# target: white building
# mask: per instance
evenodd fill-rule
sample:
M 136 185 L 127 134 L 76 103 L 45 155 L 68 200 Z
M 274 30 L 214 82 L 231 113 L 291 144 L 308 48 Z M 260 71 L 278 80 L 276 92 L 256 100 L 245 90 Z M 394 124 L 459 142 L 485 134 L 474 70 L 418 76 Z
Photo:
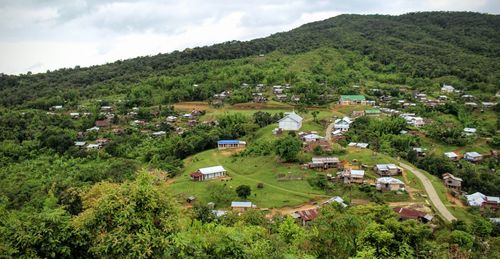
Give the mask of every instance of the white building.
M 283 130 L 295 131 L 300 129 L 302 125 L 303 118 L 294 112 L 287 112 L 283 118 L 279 120 L 279 127 Z
M 348 131 L 351 124 L 352 124 L 352 120 L 348 117 L 342 117 L 344 118 L 335 120 L 334 125 L 334 130 L 338 130 L 342 132 Z
M 458 156 L 455 152 L 447 152 L 443 154 L 445 155 L 445 156 L 451 160 L 455 161 L 458 160 L 459 157 Z
M 228 172 L 222 167 L 224 166 L 212 166 L 214 167 L 201 168 L 199 169 L 195 172 L 191 173 L 190 177 L 191 175 L 192 180 L 197 181 L 203 181 L 219 177 L 225 176 Z
M 456 90 L 455 89 L 452 85 L 448 85 L 444 84 L 443 85 L 441 89 L 442 92 L 447 93 L 452 93 Z
M 472 136 L 476 134 L 477 130 L 476 128 L 464 128 L 463 133 L 464 135 L 468 136 Z

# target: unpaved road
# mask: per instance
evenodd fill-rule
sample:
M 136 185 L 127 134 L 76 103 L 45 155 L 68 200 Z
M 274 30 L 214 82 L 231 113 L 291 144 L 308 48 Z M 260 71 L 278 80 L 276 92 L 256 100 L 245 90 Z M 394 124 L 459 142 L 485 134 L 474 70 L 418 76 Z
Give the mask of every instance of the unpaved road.
M 332 132 L 334 125 L 333 121 L 332 123 L 328 125 L 326 130 L 325 133 L 326 137 L 325 135 L 325 140 L 330 141 L 332 136 Z
M 400 163 L 400 166 L 407 170 L 411 171 L 414 175 L 418 177 L 422 183 L 427 194 L 430 200 L 434 206 L 442 216 L 444 219 L 450 222 L 457 219 L 450 213 L 450 212 L 443 203 L 439 197 L 437 193 L 430 180 L 421 172 L 417 169 L 411 166 L 404 163 Z

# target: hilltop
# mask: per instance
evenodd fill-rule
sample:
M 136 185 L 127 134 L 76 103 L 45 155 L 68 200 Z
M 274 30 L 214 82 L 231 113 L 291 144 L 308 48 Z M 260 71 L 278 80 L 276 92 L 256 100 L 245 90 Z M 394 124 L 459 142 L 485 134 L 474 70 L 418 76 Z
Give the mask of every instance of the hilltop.
M 500 78 L 500 16 L 494 15 L 464 12 L 421 12 L 397 16 L 379 15 L 341 15 L 322 21 L 306 24 L 290 31 L 274 34 L 268 37 L 245 42 L 233 41 L 205 47 L 201 47 L 152 56 L 136 58 L 93 67 L 65 69 L 33 75 L 8 76 L 3 74 L 0 78 L 0 104 L 4 106 L 21 105 L 40 97 L 51 98 L 56 97 L 68 101 L 68 96 L 61 96 L 60 91 L 66 89 L 72 91 L 72 95 L 82 98 L 94 96 L 98 90 L 100 96 L 126 91 L 133 84 L 148 82 L 164 76 L 174 77 L 180 73 L 195 73 L 190 78 L 176 84 L 185 88 L 193 84 L 213 84 L 221 88 L 228 88 L 219 81 L 208 80 L 205 71 L 192 71 L 192 68 L 181 68 L 194 64 L 198 66 L 211 65 L 216 61 L 225 62 L 240 60 L 253 56 L 275 54 L 284 56 L 305 53 L 322 48 L 334 49 L 339 52 L 343 59 L 348 59 L 347 66 L 353 66 L 357 59 L 364 58 L 370 61 L 366 69 L 374 73 L 392 75 L 399 83 L 405 83 L 409 78 L 436 79 L 442 78 L 455 81 L 465 88 L 493 93 Z M 292 78 L 261 76 L 250 77 L 241 75 L 231 79 L 239 83 L 278 83 L 283 80 L 293 83 L 299 81 Z M 362 73 L 360 78 L 346 78 L 342 84 L 348 84 L 367 77 L 367 73 Z M 326 65 L 333 61 L 327 59 Z

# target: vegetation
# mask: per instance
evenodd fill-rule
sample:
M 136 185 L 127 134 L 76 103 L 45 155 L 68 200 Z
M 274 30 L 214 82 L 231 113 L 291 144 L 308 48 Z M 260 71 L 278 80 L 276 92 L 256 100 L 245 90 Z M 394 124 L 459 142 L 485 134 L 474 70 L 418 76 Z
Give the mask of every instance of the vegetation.
M 348 185 L 328 179 L 338 173 L 336 169 L 319 170 L 305 169 L 301 164 L 311 161 L 312 156 L 336 155 L 346 166 L 365 167 L 368 182 L 378 177 L 371 168 L 378 163 L 396 163 L 401 157 L 432 174 L 433 185 L 446 172 L 464 179 L 462 189 L 469 193 L 479 191 L 489 195 L 500 195 L 499 159 L 488 152 L 499 147 L 499 107 L 468 108 L 460 93 L 445 94 L 449 101 L 442 105 L 425 105 L 415 97 L 415 93 L 426 93 L 432 102 L 439 98 L 442 83 L 451 84 L 463 93 L 474 93 L 475 103 L 494 102 L 500 76 L 500 16 L 462 12 L 433 12 L 395 16 L 373 15 L 344 15 L 305 25 L 293 30 L 246 42 L 235 41 L 86 68 L 62 69 L 39 74 L 0 75 L 0 257 L 39 258 L 136 257 L 251 258 L 495 258 L 500 252 L 499 225 L 491 223 L 488 218 L 498 217 L 498 211 L 460 208 L 447 201 L 445 187 L 439 182 L 438 195 L 459 219 L 450 225 L 434 220 L 435 228 L 414 220 L 400 221 L 388 205 L 397 202 L 424 204 L 423 189 L 411 174 L 397 177 L 408 184 L 408 192 L 380 192 L 368 184 Z M 415 128 L 398 116 L 363 116 L 356 119 L 345 136 L 328 151 L 319 146 L 306 152 L 296 133 L 271 134 L 284 112 L 294 109 L 304 118 L 301 131 L 314 131 L 323 136 L 332 119 L 368 109 L 363 105 L 344 106 L 335 104 L 341 94 L 363 94 L 369 101 L 391 96 L 382 106 L 422 116 L 428 123 L 422 128 Z M 342 196 L 350 206 L 322 205 L 318 217 L 304 226 L 288 215 L 299 205 L 310 207 L 336 195 Z M 192 181 L 190 175 L 201 167 L 223 165 L 229 177 L 208 181 Z M 450 161 L 441 154 L 449 151 L 478 151 L 485 155 L 483 162 Z M 244 213 L 225 211 L 231 201 L 248 200 L 267 210 L 250 210 Z M 246 150 L 217 150 L 217 141 L 223 139 L 247 141 Z M 280 100 L 271 90 L 271 85 L 285 85 L 286 98 Z M 369 143 L 369 149 L 345 148 L 350 141 Z M 261 94 L 271 101 L 251 103 L 255 94 Z M 477 134 L 469 137 L 462 132 L 465 127 L 477 128 Z M 427 156 L 418 155 L 413 147 L 427 148 Z M 223 92 L 230 94 L 225 100 L 214 95 Z M 398 100 L 416 104 L 403 108 Z

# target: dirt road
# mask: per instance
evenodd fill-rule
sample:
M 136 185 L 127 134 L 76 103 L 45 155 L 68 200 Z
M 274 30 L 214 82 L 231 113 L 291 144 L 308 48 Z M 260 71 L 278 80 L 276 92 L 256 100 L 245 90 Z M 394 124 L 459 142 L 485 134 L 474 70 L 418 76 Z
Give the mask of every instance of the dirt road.
M 330 141 L 332 136 L 332 132 L 334 125 L 333 121 L 332 123 L 328 125 L 326 130 L 325 133 L 326 137 L 325 135 L 325 140 Z
M 446 207 L 439 197 L 436 191 L 428 177 L 426 176 L 421 172 L 417 169 L 411 166 L 404 163 L 400 163 L 400 166 L 407 170 L 411 171 L 414 175 L 418 177 L 422 183 L 427 194 L 430 200 L 434 206 L 442 216 L 444 219 L 450 222 L 457 219 L 450 213 L 450 212 Z

